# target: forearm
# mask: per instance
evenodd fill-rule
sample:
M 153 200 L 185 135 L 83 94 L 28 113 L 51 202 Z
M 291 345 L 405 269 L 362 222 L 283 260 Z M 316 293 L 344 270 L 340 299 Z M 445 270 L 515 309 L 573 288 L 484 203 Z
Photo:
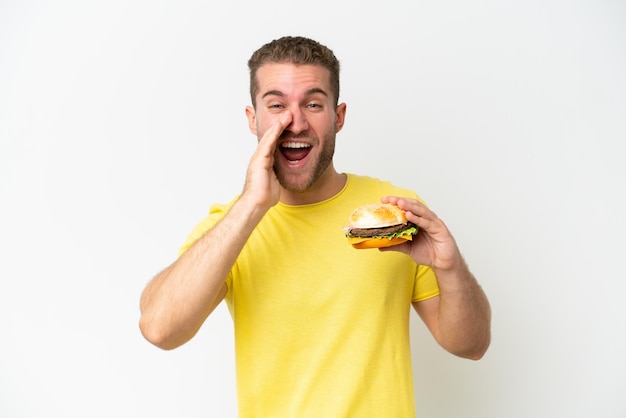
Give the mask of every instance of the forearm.
M 180 346 L 193 337 L 207 317 L 225 296 L 225 280 L 236 259 L 248 238 L 264 214 L 266 210 L 247 202 L 242 198 L 237 201 L 222 220 L 197 241 L 175 262 L 156 276 L 148 285 L 142 294 L 140 328 L 143 334 L 150 342 L 164 349 L 170 349 Z
M 484 355 L 490 343 L 490 331 L 491 313 L 489 303 L 485 294 L 463 260 L 461 258 L 457 267 L 447 270 L 435 270 L 440 288 L 440 296 L 438 318 L 438 339 L 441 345 L 452 353 L 465 358 L 478 359 Z

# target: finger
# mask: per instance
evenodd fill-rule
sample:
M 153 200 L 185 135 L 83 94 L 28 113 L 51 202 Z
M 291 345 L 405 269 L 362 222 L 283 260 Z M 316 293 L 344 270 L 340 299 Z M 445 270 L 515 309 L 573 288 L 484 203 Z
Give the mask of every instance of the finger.
M 409 219 L 411 214 L 421 217 L 430 218 L 436 218 L 436 215 L 431 211 L 420 201 L 416 199 L 394 196 L 384 196 L 380 198 L 382 203 L 392 204 L 397 206 L 404 211 L 407 216 L 407 219 L 414 222 L 415 218 Z
M 433 219 L 437 218 L 437 215 L 431 210 L 422 202 L 416 199 L 402 198 L 397 198 L 395 204 L 407 213 L 411 213 L 417 216 L 426 218 Z
M 418 200 L 414 199 L 399 197 L 388 197 L 389 200 L 405 211 L 405 215 L 407 220 L 419 226 L 423 230 L 432 233 L 440 232 L 446 229 L 445 225 L 443 223 L 434 212 L 427 207 L 424 203 Z
M 430 234 L 439 231 L 441 225 L 439 221 L 438 223 L 438 218 L 431 218 L 423 216 L 419 216 L 413 213 L 407 211 L 406 216 L 407 220 L 413 223 L 419 227 L 421 231 L 426 231 Z
M 384 196 L 380 198 L 382 203 L 387 203 L 395 205 L 406 211 L 409 210 L 415 206 L 426 207 L 423 202 L 419 200 L 411 198 L 395 196 Z
M 292 113 L 287 111 L 283 113 L 277 121 L 269 127 L 267 131 L 263 135 L 259 142 L 258 149 L 263 151 L 263 155 L 267 157 L 271 156 L 274 153 L 278 139 L 286 127 L 291 123 L 292 117 Z
M 400 198 L 396 196 L 384 196 L 380 198 L 381 203 L 388 204 L 398 205 L 397 204 L 397 203 Z

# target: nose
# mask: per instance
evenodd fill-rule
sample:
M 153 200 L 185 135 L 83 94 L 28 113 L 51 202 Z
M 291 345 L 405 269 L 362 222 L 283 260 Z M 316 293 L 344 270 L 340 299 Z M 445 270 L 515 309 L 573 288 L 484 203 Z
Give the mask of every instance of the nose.
M 305 112 L 304 112 L 299 108 L 290 109 L 292 114 L 292 118 L 291 123 L 284 129 L 295 135 L 299 134 L 306 131 L 309 127 Z

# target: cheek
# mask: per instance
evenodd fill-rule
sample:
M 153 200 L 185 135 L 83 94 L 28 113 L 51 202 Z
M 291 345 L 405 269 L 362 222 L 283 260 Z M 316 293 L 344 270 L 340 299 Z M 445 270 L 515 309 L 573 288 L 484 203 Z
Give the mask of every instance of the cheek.
M 275 123 L 278 118 L 271 115 L 257 115 L 256 120 L 256 127 L 257 135 L 260 137 Z

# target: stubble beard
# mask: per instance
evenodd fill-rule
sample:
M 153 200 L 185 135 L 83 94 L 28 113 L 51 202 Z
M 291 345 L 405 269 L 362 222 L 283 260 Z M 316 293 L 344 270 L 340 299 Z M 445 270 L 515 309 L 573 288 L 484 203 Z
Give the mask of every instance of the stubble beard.
M 335 149 L 335 133 L 328 133 L 325 138 L 321 152 L 317 158 L 317 161 L 313 161 L 313 167 L 294 173 L 285 169 L 285 167 L 275 162 L 273 168 L 280 185 L 286 190 L 293 193 L 300 193 L 305 192 L 311 188 L 320 178 L 332 162 Z M 313 144 L 319 144 L 320 142 L 317 138 L 313 138 Z

